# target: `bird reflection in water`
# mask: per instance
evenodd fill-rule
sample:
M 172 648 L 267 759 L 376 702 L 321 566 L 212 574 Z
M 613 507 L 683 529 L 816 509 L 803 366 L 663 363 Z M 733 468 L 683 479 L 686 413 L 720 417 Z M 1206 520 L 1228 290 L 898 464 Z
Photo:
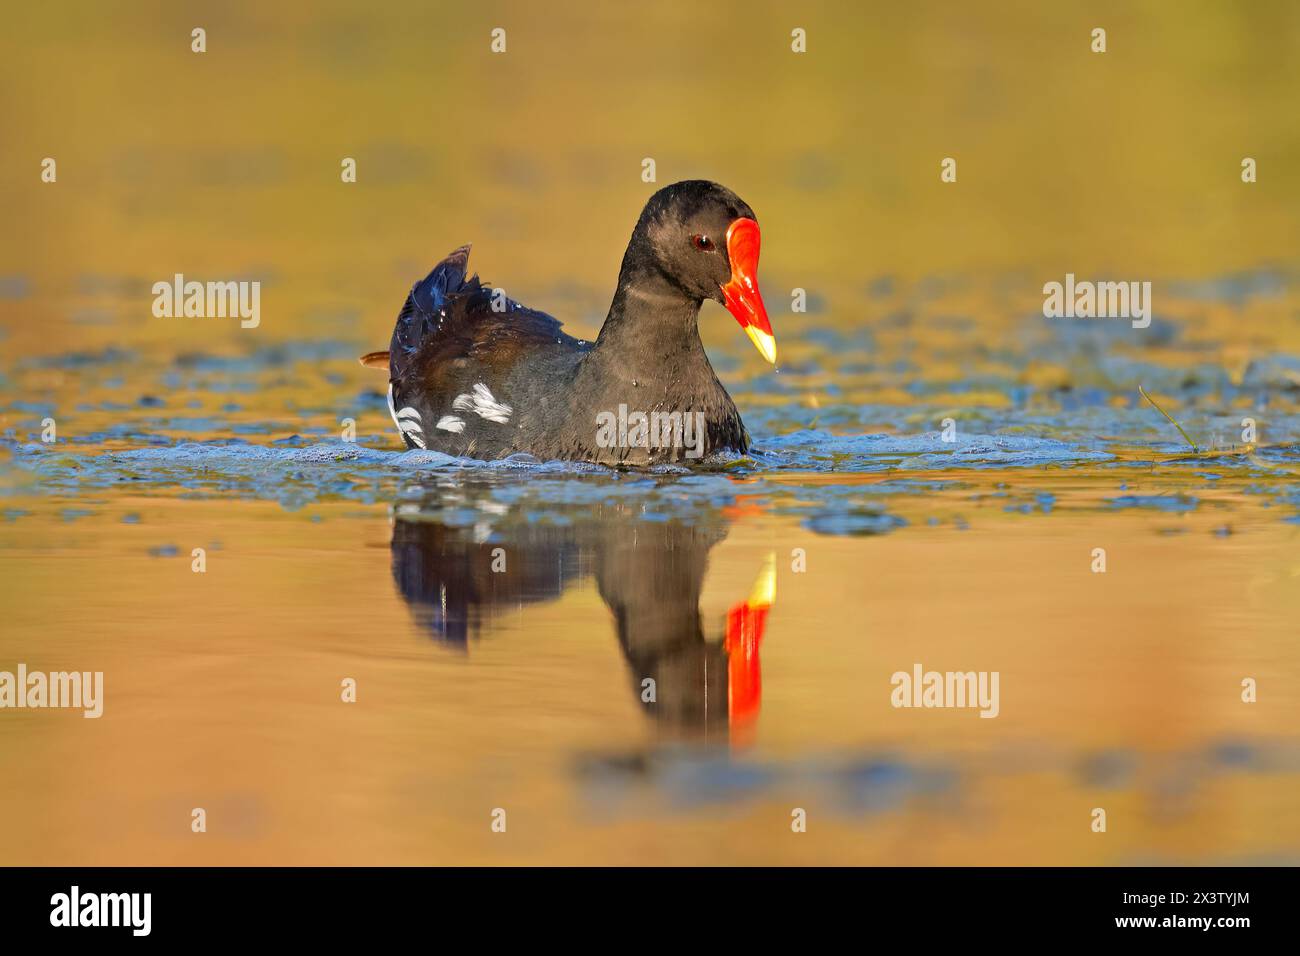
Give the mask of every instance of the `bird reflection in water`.
M 760 646 L 775 593 L 775 559 L 770 553 L 758 573 L 750 594 L 734 603 L 722 621 L 703 621 L 699 605 L 710 550 L 727 535 L 723 520 L 649 522 L 620 508 L 597 507 L 563 525 L 528 522 L 522 515 L 504 515 L 490 536 L 472 527 L 449 526 L 427 516 L 399 516 L 394 525 L 391 547 L 395 583 L 418 621 L 441 643 L 467 648 L 469 639 L 499 617 L 531 605 L 558 599 L 566 589 L 590 575 L 613 617 L 615 634 L 627 665 L 631 688 L 645 710 L 666 729 L 704 738 L 727 737 L 733 745 L 749 742 L 761 704 Z

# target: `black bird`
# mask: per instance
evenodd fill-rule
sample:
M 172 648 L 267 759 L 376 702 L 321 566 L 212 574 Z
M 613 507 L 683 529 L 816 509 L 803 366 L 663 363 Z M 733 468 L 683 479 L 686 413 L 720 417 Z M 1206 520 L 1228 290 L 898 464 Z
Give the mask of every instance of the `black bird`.
M 467 273 L 469 245 L 454 251 L 411 289 L 396 324 L 388 351 L 363 355 L 362 364 L 389 369 L 389 410 L 407 446 L 490 460 L 523 451 L 543 460 L 562 459 L 637 465 L 698 459 L 720 450 L 747 451 L 750 439 L 732 400 L 711 367 L 698 334 L 698 314 L 705 298 L 725 304 L 769 363 L 776 363 L 775 342 L 756 280 L 761 235 L 753 210 L 731 191 L 716 183 L 696 180 L 669 185 L 652 195 L 632 232 L 607 318 L 594 344 L 568 336 L 555 318 L 517 303 Z

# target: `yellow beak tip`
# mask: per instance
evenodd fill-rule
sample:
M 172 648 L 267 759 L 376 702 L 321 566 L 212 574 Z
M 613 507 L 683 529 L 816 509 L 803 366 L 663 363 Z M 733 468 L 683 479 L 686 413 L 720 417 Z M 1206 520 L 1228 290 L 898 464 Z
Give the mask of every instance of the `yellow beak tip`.
M 776 594 L 775 553 L 771 552 L 767 557 L 764 566 L 760 571 L 753 585 L 747 604 L 752 609 L 771 607 L 775 602 Z
M 744 329 L 751 341 L 763 357 L 770 363 L 775 365 L 777 356 L 776 345 L 774 337 L 759 330 L 752 326 L 748 326 Z

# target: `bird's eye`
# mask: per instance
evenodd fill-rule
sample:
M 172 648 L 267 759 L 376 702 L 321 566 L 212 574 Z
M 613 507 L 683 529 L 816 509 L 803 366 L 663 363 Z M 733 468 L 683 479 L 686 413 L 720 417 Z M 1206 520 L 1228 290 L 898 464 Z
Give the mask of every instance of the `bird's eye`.
M 708 236 L 697 234 L 691 237 L 693 243 L 696 248 L 705 251 L 711 251 L 714 247 L 714 243 Z

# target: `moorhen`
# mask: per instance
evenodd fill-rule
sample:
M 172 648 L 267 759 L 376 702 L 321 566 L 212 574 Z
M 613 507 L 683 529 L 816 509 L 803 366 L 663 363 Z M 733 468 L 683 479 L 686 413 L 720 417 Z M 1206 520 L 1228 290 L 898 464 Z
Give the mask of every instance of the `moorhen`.
M 641 465 L 697 459 L 722 450 L 746 452 L 750 440 L 732 399 L 715 375 L 700 340 L 697 323 L 702 301 L 711 298 L 727 307 L 768 362 L 776 363 L 775 342 L 756 280 L 761 235 L 753 210 L 731 191 L 716 183 L 696 180 L 669 185 L 651 196 L 631 234 L 608 315 L 594 344 L 568 336 L 555 318 L 507 299 L 502 292 L 466 275 L 470 246 L 459 247 L 412 288 L 399 315 L 388 350 L 362 356 L 363 365 L 389 370 L 388 406 L 407 448 L 425 448 L 460 457 L 495 459 L 522 452 L 543 460 L 566 459 L 617 465 Z

